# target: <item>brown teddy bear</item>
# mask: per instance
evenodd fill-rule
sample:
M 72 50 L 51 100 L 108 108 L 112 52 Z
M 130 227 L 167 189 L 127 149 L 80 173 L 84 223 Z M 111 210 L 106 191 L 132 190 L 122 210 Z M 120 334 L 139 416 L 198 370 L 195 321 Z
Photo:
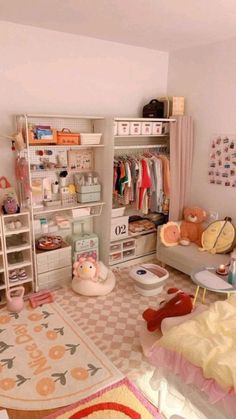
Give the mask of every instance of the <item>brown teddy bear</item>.
M 203 227 L 203 221 L 205 221 L 207 217 L 207 213 L 203 209 L 196 207 L 190 208 L 186 207 L 183 212 L 184 218 L 182 222 L 169 222 L 163 225 L 161 229 L 160 235 L 161 241 L 164 245 L 168 247 L 175 246 L 179 244 L 184 245 L 189 245 L 191 241 L 195 243 L 199 246 L 201 246 L 201 239 L 204 228 Z
M 203 226 L 203 221 L 205 221 L 207 217 L 207 212 L 202 209 L 198 207 L 188 208 L 189 207 L 185 208 L 183 213 L 184 217 L 184 219 L 181 223 L 180 228 L 180 244 L 189 244 L 189 242 L 193 242 L 197 244 L 199 246 L 201 246 L 201 237 L 204 229 Z

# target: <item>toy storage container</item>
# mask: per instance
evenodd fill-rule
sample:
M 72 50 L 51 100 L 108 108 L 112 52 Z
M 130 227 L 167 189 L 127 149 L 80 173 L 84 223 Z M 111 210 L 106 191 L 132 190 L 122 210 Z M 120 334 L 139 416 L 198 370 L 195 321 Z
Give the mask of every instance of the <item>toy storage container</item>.
M 78 133 L 72 133 L 69 129 L 65 128 L 63 128 L 62 131 L 57 131 L 57 144 L 62 145 L 76 145 L 80 144 L 80 134 Z

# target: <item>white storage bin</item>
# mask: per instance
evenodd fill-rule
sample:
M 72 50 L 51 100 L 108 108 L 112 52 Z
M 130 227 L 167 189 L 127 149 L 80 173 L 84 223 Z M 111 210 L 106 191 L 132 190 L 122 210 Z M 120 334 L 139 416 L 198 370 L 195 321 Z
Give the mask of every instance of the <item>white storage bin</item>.
M 100 144 L 101 139 L 102 135 L 101 133 L 80 133 L 80 144 L 83 145 L 96 145 Z
M 119 207 L 117 208 L 113 208 L 112 211 L 112 218 L 123 216 L 125 211 L 125 207 Z
M 123 250 L 125 250 L 134 249 L 135 247 L 135 239 L 130 239 L 128 240 L 123 242 Z
M 135 249 L 130 249 L 128 250 L 124 250 L 123 253 L 123 259 L 126 260 L 124 259 L 129 259 L 135 257 Z
M 153 123 L 151 122 L 142 122 L 141 133 L 143 135 L 152 135 L 152 131 L 153 127 L 152 128 Z
M 145 254 L 151 253 L 151 252 L 155 251 L 156 247 L 157 234 L 155 231 L 154 233 L 146 234 L 136 238 L 135 244 L 136 250 L 136 256 L 141 256 Z
M 121 216 L 123 217 L 112 218 L 111 223 L 111 236 L 110 236 L 112 241 L 118 240 L 124 238 L 126 238 L 128 235 L 128 216 Z
M 84 203 L 100 201 L 101 197 L 101 192 L 93 192 L 89 193 L 77 193 L 77 199 L 79 203 Z
M 118 135 L 129 135 L 130 131 L 130 122 L 123 121 L 119 121 L 118 124 Z
M 113 133 L 115 137 L 118 133 L 118 126 L 117 121 L 114 121 L 113 128 Z
M 155 135 L 161 135 L 162 133 L 162 122 L 153 122 L 152 130 L 152 134 Z
M 112 265 L 118 263 L 122 261 L 122 253 L 120 252 L 116 252 L 118 253 L 111 254 L 109 257 L 109 261 L 110 265 Z
M 130 122 L 130 134 L 133 135 L 140 135 L 141 133 L 141 122 L 137 122 L 133 121 L 134 122 Z
M 37 270 L 39 274 L 43 273 L 68 266 L 72 266 L 71 246 L 66 245 L 66 247 L 48 251 L 39 251 L 41 252 L 36 254 L 37 264 Z
M 43 273 L 38 275 L 39 289 L 46 289 L 44 288 L 50 289 L 54 287 L 62 286 L 69 283 L 72 279 L 72 267 L 65 267 L 63 268 L 54 270 L 49 272 Z
M 116 253 L 121 251 L 122 249 L 122 244 L 120 243 L 112 243 L 114 244 L 110 244 L 110 253 Z

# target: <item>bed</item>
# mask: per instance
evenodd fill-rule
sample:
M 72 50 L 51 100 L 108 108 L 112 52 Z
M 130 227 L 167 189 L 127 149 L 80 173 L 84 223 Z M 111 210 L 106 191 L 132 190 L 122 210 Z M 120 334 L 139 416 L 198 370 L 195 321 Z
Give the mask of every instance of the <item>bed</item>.
M 185 398 L 196 406 L 200 413 L 198 417 L 220 419 L 226 418 L 231 419 L 236 418 L 236 294 L 225 300 L 216 302 L 182 323 L 165 329 L 161 338 L 152 343 L 147 341 L 143 345 L 144 352 L 149 361 L 156 367 L 150 382 L 153 389 L 159 388 L 164 379 L 167 386 L 174 386 Z M 169 394 L 166 388 L 165 395 Z

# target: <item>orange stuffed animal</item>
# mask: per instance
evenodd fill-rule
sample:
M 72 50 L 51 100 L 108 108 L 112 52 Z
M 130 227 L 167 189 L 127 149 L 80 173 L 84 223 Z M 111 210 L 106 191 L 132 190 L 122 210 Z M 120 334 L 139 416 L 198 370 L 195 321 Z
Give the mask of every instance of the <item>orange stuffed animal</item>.
M 184 209 L 184 219 L 181 223 L 180 228 L 180 245 L 182 240 L 195 243 L 199 246 L 201 246 L 201 238 L 203 230 L 203 224 L 202 226 L 203 221 L 205 221 L 207 217 L 207 212 L 202 209 L 197 207 L 189 208 L 188 207 Z M 184 244 L 186 243 L 181 243 Z
M 168 296 L 165 301 L 160 304 L 160 309 L 156 310 L 149 308 L 144 311 L 142 316 L 147 322 L 147 328 L 151 333 L 157 329 L 161 330 L 161 323 L 164 318 L 179 316 L 182 316 L 191 313 L 193 307 L 191 298 L 194 296 L 188 294 L 183 291 L 176 288 L 171 288 L 167 290 Z
M 161 241 L 166 247 L 175 246 L 179 244 L 184 245 L 189 245 L 191 241 L 195 243 L 199 246 L 201 246 L 201 239 L 204 228 L 203 227 L 203 221 L 205 221 L 207 217 L 206 211 L 200 208 L 196 207 L 190 208 L 186 207 L 183 212 L 184 218 L 181 223 L 177 222 L 169 222 L 163 225 L 161 229 L 160 236 Z

